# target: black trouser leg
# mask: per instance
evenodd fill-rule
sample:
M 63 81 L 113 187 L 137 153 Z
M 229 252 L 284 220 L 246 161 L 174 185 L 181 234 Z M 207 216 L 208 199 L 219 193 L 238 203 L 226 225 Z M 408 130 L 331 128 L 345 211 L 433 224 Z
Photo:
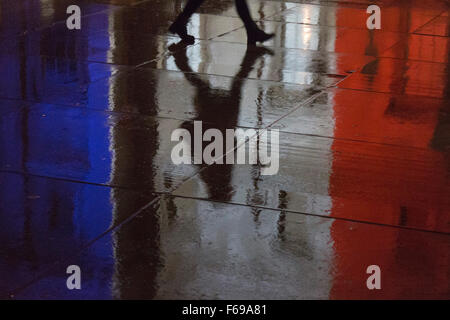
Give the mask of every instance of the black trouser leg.
M 175 22 L 175 23 L 179 24 L 184 25 L 188 22 L 189 18 L 191 17 L 204 1 L 205 0 L 189 0 L 185 7 L 183 11 L 177 18 Z
M 241 19 L 244 23 L 245 27 L 248 31 L 252 31 L 258 28 L 256 24 L 253 20 L 249 11 L 249 9 L 246 0 L 235 0 L 235 3 L 237 11 Z

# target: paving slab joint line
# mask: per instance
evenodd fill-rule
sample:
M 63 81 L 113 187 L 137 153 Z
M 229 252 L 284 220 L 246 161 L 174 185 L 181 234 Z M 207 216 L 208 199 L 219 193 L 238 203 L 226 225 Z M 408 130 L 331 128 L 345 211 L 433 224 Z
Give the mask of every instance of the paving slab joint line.
M 71 263 L 68 261 L 76 257 L 80 257 L 86 249 L 90 247 L 106 235 L 120 228 L 132 220 L 139 215 L 145 210 L 161 199 L 160 195 L 156 197 L 119 223 L 110 227 L 99 235 L 86 243 L 74 254 L 70 256 L 66 256 L 52 263 L 46 268 L 38 275 L 26 283 L 8 292 L 9 297 L 12 298 L 23 291 L 46 277 L 59 266 L 63 266 L 68 263 Z
M 201 72 L 176 70 L 160 69 L 150 67 L 146 68 L 141 68 L 152 62 L 154 62 L 164 58 L 164 56 L 159 58 L 144 62 L 133 68 L 134 69 L 138 68 L 142 71 L 147 69 L 150 70 L 154 70 L 162 72 L 174 72 L 188 74 L 193 74 L 211 76 L 227 78 L 232 78 L 232 79 L 236 78 L 246 80 L 251 80 L 260 82 L 264 82 L 279 83 L 298 86 L 309 86 L 306 84 L 301 84 L 293 82 L 287 82 L 267 79 L 253 78 L 238 77 L 229 75 L 217 74 Z M 334 84 L 327 86 L 319 86 L 320 90 L 325 90 L 334 87 L 350 75 L 336 75 L 324 74 L 336 78 L 343 78 Z M 125 69 L 124 71 L 120 71 L 112 76 L 116 76 L 120 72 L 127 72 Z M 219 41 L 222 43 L 233 43 L 231 42 L 227 42 Z M 212 41 L 210 40 L 201 40 L 204 41 Z M 212 42 L 218 42 L 217 40 Z M 190 46 L 198 45 L 196 44 Z M 156 117 L 161 117 L 160 115 Z
M 380 54 L 376 57 L 378 61 L 379 59 L 380 58 L 384 58 L 379 56 L 385 53 L 386 52 L 387 52 L 394 47 L 403 41 L 404 40 L 398 40 L 398 41 L 394 43 L 394 44 L 382 51 L 381 50 Z M 439 14 L 428 21 L 427 22 L 416 29 L 411 33 L 405 33 L 408 34 L 416 34 L 415 32 L 435 19 L 442 15 L 442 14 L 447 11 L 445 10 L 439 13 Z
M 31 29 L 29 32 L 26 29 L 25 32 L 21 34 L 23 35 L 28 34 L 28 33 L 42 31 L 48 28 L 50 28 L 56 26 L 56 25 L 65 23 L 67 21 L 67 17 L 66 19 L 55 21 L 50 24 L 46 26 L 39 26 L 36 28 Z M 93 15 L 99 14 L 107 12 L 113 8 L 113 10 L 117 10 L 123 6 L 108 4 L 106 4 L 110 6 L 110 8 L 105 9 L 83 15 L 82 13 L 81 18 L 89 17 Z
M 137 69 L 142 67 L 153 62 L 161 60 L 167 57 L 168 55 L 173 54 L 173 52 L 167 49 L 165 49 L 163 54 L 159 57 L 148 61 L 143 62 L 133 67 L 133 69 Z M 186 49 L 189 47 L 193 47 L 199 45 L 199 41 L 197 41 L 193 44 L 188 44 L 186 45 Z M 195 40 L 206 41 L 210 41 L 207 39 L 197 39 Z M 151 68 L 151 69 L 155 70 L 159 70 L 164 71 L 164 70 Z M 173 71 L 178 72 L 175 70 L 166 70 L 167 71 Z M 183 40 L 180 39 L 178 43 L 179 43 Z
M 297 110 L 310 102 L 315 100 L 318 97 L 325 93 L 331 87 L 327 87 L 314 94 L 303 101 L 296 107 L 295 107 L 290 111 L 281 117 L 266 126 L 262 131 L 265 132 L 276 123 L 290 115 Z M 187 182 L 199 174 L 204 170 L 205 170 L 211 166 L 209 165 L 200 169 L 200 170 L 184 180 L 178 185 L 169 190 L 169 194 L 172 194 L 174 192 Z M 236 147 L 229 151 L 225 154 L 217 159 L 222 159 L 228 154 L 235 151 L 239 146 Z M 351 74 L 344 77 L 333 86 L 334 87 L 341 82 L 348 78 Z M 249 138 L 249 141 L 262 133 L 257 133 Z
M 314 94 L 303 101 L 296 107 L 283 116 L 269 124 L 264 128 L 262 128 L 261 132 L 249 137 L 249 140 L 262 134 L 262 132 L 265 132 L 276 123 L 288 116 L 297 110 L 310 102 L 315 100 L 318 97 L 325 93 L 329 88 L 325 88 L 320 91 Z M 209 165 L 201 169 L 197 172 L 193 174 L 189 177 L 182 181 L 179 185 L 169 189 L 168 193 L 171 194 L 181 187 L 184 184 L 189 181 L 194 177 L 204 170 L 205 170 L 211 166 Z M 235 151 L 241 145 L 237 146 L 217 159 L 222 159 L 228 154 Z M 342 81 L 343 81 L 349 76 L 345 76 L 344 78 L 339 81 L 336 85 Z
M 341 221 L 351 222 L 377 226 L 393 228 L 413 231 L 418 232 L 437 234 L 446 236 L 450 236 L 450 232 L 438 231 L 424 229 L 413 227 L 404 226 L 382 223 L 374 222 L 334 216 L 303 212 L 299 211 L 295 211 L 291 209 L 286 209 L 267 207 L 259 205 L 253 204 L 246 204 L 234 202 L 226 202 L 218 200 L 201 198 L 197 197 L 178 195 L 170 195 L 170 197 L 177 198 L 196 200 L 196 201 L 211 202 L 227 205 L 234 206 L 248 207 L 271 211 L 284 212 L 301 215 Z
M 412 34 L 419 34 L 415 32 L 417 32 L 417 31 L 423 27 L 424 27 L 430 23 L 431 23 L 435 20 L 440 17 L 446 12 L 448 11 L 446 10 L 444 10 L 441 12 L 436 16 L 432 18 L 428 21 L 424 23 L 424 24 L 418 27 L 414 30 L 413 30 Z
M 315 99 L 326 91 L 327 90 L 323 90 L 313 95 L 301 102 L 299 106 L 296 107 L 291 111 L 285 115 L 263 128 L 260 129 L 259 132 L 255 133 L 255 134 L 248 138 L 248 141 L 257 137 L 268 130 L 268 128 L 272 126 L 272 125 L 290 114 L 294 111 Z M 171 194 L 181 187 L 184 184 L 199 174 L 203 171 L 209 168 L 212 165 L 208 165 L 200 169 L 200 170 L 193 174 L 189 177 L 182 181 L 179 185 L 169 189 L 168 193 Z M 236 150 L 242 145 L 247 143 L 247 141 L 244 141 L 244 142 L 240 144 L 235 146 L 235 147 L 214 160 L 224 159 L 223 158 L 228 154 L 235 151 Z
M 95 238 L 88 242 L 80 248 L 76 254 L 76 256 L 80 256 L 84 251 L 106 235 L 120 228 L 132 220 L 148 208 L 161 199 L 161 195 L 156 197 L 143 206 L 121 222 L 109 228 Z M 330 218 L 338 220 L 344 220 L 362 223 L 372 224 L 411 230 L 449 235 L 449 233 L 433 231 L 407 227 L 381 224 L 349 219 L 332 217 L 323 215 L 297 212 L 289 210 L 283 210 L 288 212 L 326 218 Z M 15 294 L 19 293 L 43 278 L 56 267 L 62 264 L 70 258 L 66 257 L 55 262 L 51 265 L 39 275 L 26 284 L 18 288 L 11 291 L 10 294 Z M 265 127 L 265 131 L 276 123 L 285 118 L 306 104 L 312 101 L 324 93 L 328 89 L 324 89 L 301 102 L 298 106 L 294 108 L 286 114 Z M 169 196 L 174 197 L 196 199 L 191 197 L 176 196 L 172 194 L 175 191 L 182 185 L 193 177 L 197 175 L 203 170 L 210 167 L 206 166 L 185 180 L 168 192 Z M 132 67 L 135 69 L 149 63 L 160 59 L 159 57 Z M 413 33 L 442 15 L 444 11 L 435 17 L 416 29 Z M 243 26 L 209 39 L 212 40 L 242 28 Z M 285 9 L 277 12 L 258 21 L 262 21 L 273 16 L 289 9 Z M 104 12 L 111 9 L 106 9 L 100 11 L 85 15 L 85 17 Z M 252 205 L 254 207 L 265 209 L 276 210 L 280 211 L 280 209 L 275 209 Z M 142 3 L 149 2 L 149 0 L 144 0 L 131 5 L 136 6 Z M 223 202 L 206 199 L 197 199 L 202 201 Z M 47 28 L 48 27 L 42 27 L 32 30 L 33 31 L 41 30 Z M 261 134 L 256 134 L 248 139 L 252 139 Z M 237 204 L 232 204 L 235 205 L 247 206 L 249 205 Z M 345 80 L 349 76 L 345 76 L 341 81 Z M 61 22 L 54 22 L 52 26 L 56 24 Z M 388 51 L 391 47 L 382 52 Z M 234 149 L 229 151 L 230 152 L 235 150 L 238 146 Z M 113 6 L 117 8 L 121 6 Z M 220 158 L 224 158 L 225 154 Z M 292 8 L 299 7 L 300 6 L 296 6 Z M 398 42 L 393 45 L 394 47 Z
M 54 176 L 50 176 L 42 175 L 34 173 L 30 173 L 23 170 L 16 170 L 10 169 L 2 168 L 1 167 L 0 172 L 12 174 L 23 175 L 27 175 L 33 177 L 48 179 L 52 180 L 68 182 L 88 185 L 95 186 L 111 188 L 119 189 L 124 190 L 136 190 L 136 188 L 129 187 L 125 187 L 113 184 L 100 183 L 85 181 L 69 178 L 58 177 Z M 154 192 L 155 194 L 158 192 Z

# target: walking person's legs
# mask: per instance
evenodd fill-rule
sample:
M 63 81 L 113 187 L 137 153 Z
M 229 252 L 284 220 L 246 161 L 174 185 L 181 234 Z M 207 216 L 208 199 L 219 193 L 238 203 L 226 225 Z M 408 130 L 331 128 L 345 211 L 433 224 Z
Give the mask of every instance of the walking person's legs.
M 189 19 L 192 15 L 200 6 L 205 0 L 189 0 L 185 7 L 183 11 L 169 28 L 169 31 L 173 33 L 178 34 L 182 40 L 189 42 L 194 42 L 195 38 L 187 33 L 187 24 Z
M 246 0 L 235 0 L 236 8 L 239 15 L 245 26 L 247 34 L 247 40 L 248 44 L 254 44 L 257 42 L 263 42 L 273 37 L 275 34 L 266 34 L 263 30 L 259 29 L 255 22 L 253 20 L 250 14 L 248 6 Z

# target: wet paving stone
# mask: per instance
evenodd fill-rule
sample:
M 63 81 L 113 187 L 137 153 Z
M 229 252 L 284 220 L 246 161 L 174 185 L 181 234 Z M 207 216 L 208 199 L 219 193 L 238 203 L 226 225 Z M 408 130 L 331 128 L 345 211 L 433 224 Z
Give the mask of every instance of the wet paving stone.
M 443 36 L 447 37 L 450 36 L 450 25 L 448 17 L 448 11 L 440 16 L 432 20 L 417 30 L 416 31 L 417 34 Z
M 63 25 L 59 28 L 52 28 L 34 32 L 24 36 L 3 40 L 8 44 L 2 49 L 0 49 L 0 53 L 8 55 L 15 55 L 24 59 L 30 56 L 53 57 L 63 59 L 91 62 L 107 63 L 117 65 L 136 66 L 158 58 L 167 53 L 167 47 L 179 41 L 179 39 L 171 36 L 148 36 L 144 34 L 140 34 L 118 31 L 111 34 L 108 30 L 100 31 L 77 33 L 69 32 Z
M 213 75 L 234 76 L 242 77 L 243 70 L 246 78 L 290 83 L 320 87 L 327 87 L 335 85 L 344 78 L 349 75 L 349 71 L 356 71 L 362 66 L 374 60 L 374 57 L 352 55 L 351 54 L 326 53 L 297 49 L 289 49 L 279 48 L 269 49 L 260 47 L 250 48 L 243 44 L 212 41 L 200 41 L 196 45 L 185 46 L 180 43 L 169 47 L 173 52 L 142 66 L 152 68 Z M 235 63 L 242 60 L 241 64 Z
M 144 68 L 130 72 L 119 73 L 107 81 L 99 81 L 91 85 L 89 89 L 92 93 L 89 100 L 85 105 L 90 108 L 164 117 L 183 120 L 195 120 L 213 123 L 227 123 L 229 128 L 240 127 L 265 127 L 290 111 L 303 101 L 320 92 L 320 88 L 310 85 L 297 85 L 268 81 L 260 81 L 253 79 L 246 79 L 245 73 L 252 70 L 248 64 L 235 78 L 228 77 L 159 70 Z
M 447 63 L 449 59 L 450 42 L 449 38 L 436 36 L 428 36 L 411 34 L 400 41 L 381 55 L 383 57 L 389 57 L 407 60 L 416 60 L 439 63 Z M 428 48 L 425 51 L 424 48 Z
M 275 15 L 279 13 L 296 7 L 300 5 L 299 3 L 280 1 L 262 1 L 250 0 L 248 4 L 250 11 L 251 16 L 256 20 L 262 20 L 271 19 Z M 223 16 L 235 17 L 239 17 L 233 0 L 228 0 L 217 3 L 205 1 L 205 3 L 200 7 L 198 12 L 207 14 L 211 14 Z
M 183 123 L 178 120 L 135 117 L 131 115 L 121 115 L 84 109 L 41 104 L 22 112 L 8 113 L 0 118 L 2 131 L 3 144 L 6 148 L 0 159 L 0 170 L 9 170 L 102 185 L 151 190 L 162 192 L 169 190 L 196 172 L 196 168 L 189 165 L 174 166 L 171 160 L 171 133 Z
M 74 4 L 73 0 L 59 0 L 55 2 L 44 2 L 37 0 L 2 0 L 0 4 L 0 38 L 7 36 L 17 36 L 38 29 L 48 27 L 58 22 L 65 21 L 69 15 L 66 12 L 68 6 Z M 88 15 L 97 13 L 115 7 L 105 3 L 103 4 L 98 1 L 77 0 L 75 4 L 80 7 L 82 15 Z
M 341 28 L 291 23 L 284 23 L 272 21 L 260 21 L 259 24 L 264 31 L 270 33 L 275 33 L 275 37 L 271 40 L 265 42 L 265 46 L 311 50 L 323 52 L 332 52 L 349 53 L 357 55 L 376 56 L 399 41 L 401 34 L 382 30 L 364 30 L 348 28 Z M 247 43 L 247 38 L 245 29 L 237 29 L 213 40 L 219 41 L 243 43 Z
M 387 31 L 393 31 L 405 33 L 413 33 L 423 26 L 433 21 L 444 10 L 444 7 L 435 3 L 431 5 L 426 3 L 428 1 L 417 1 L 393 1 L 391 5 L 382 7 L 382 14 L 383 16 L 381 29 Z
M 3 99 L 0 98 L 0 116 L 4 115 L 8 113 L 11 113 L 28 109 L 32 106 L 32 103 L 24 101 L 19 100 Z
M 272 127 L 284 132 L 327 137 L 343 140 L 401 146 L 424 149 L 430 149 L 430 142 L 434 139 L 447 140 L 447 138 L 439 137 L 439 133 L 435 131 L 436 126 L 441 126 L 446 124 L 445 116 L 449 113 L 446 108 L 449 102 L 445 100 L 412 95 L 400 95 L 353 90 L 349 91 L 341 89 L 329 89 L 310 102 L 296 109 L 290 116 L 279 120 Z
M 155 11 L 155 6 L 153 5 L 140 8 L 143 6 L 127 7 L 118 9 L 114 8 L 94 14 L 84 16 L 81 21 L 83 27 L 79 30 L 65 30 L 65 21 L 53 27 L 58 29 L 67 33 L 90 34 L 97 32 L 113 35 L 122 32 L 131 34 L 134 33 L 139 34 L 142 38 L 170 34 L 168 30 L 171 24 L 182 10 L 182 7 L 175 7 L 172 2 L 167 2 L 158 6 L 161 10 Z M 218 15 L 203 13 L 194 13 L 188 24 L 188 32 L 199 39 L 209 39 L 244 26 L 239 17 Z M 110 28 L 112 24 L 115 28 Z
M 98 241 L 80 256 L 70 260 L 84 271 L 83 289 L 70 291 L 65 288 L 66 275 L 63 268 L 55 270 L 45 278 L 17 293 L 16 297 L 30 299 L 60 297 L 71 299 L 101 298 L 106 299 L 262 299 L 357 299 L 446 297 L 448 286 L 445 281 L 447 253 L 450 245 L 448 236 L 303 215 L 287 212 L 177 198 L 164 198 L 116 231 Z M 382 291 L 367 290 L 365 268 L 376 260 L 389 282 Z M 425 262 L 421 264 L 414 263 L 418 258 Z
M 347 3 L 342 5 L 299 4 L 298 6 L 269 17 L 264 20 L 269 20 L 287 23 L 295 23 L 322 26 L 351 28 L 367 30 L 366 22 L 370 14 L 367 13 L 368 4 Z M 384 31 L 408 33 L 412 33 L 430 21 L 442 12 L 442 8 L 425 7 L 427 8 L 419 8 L 415 6 L 406 7 L 400 6 L 382 6 L 382 22 L 381 29 Z
M 70 259 L 77 255 L 83 247 L 108 230 L 121 223 L 142 207 L 155 198 L 150 190 L 138 192 L 122 189 L 111 188 L 20 174 L 0 172 L 0 221 L 3 226 L 7 225 L 0 234 L 1 243 L 0 250 L 0 274 L 9 276 L 1 279 L 0 286 L 0 295 L 3 299 L 10 291 L 26 284 L 42 274 L 58 260 L 66 258 Z M 118 205 L 118 200 L 122 201 L 122 205 Z M 121 214 L 117 215 L 118 210 Z
M 262 169 L 270 167 L 259 164 L 230 164 L 226 165 L 214 164 L 206 168 L 179 187 L 173 194 L 180 196 L 269 208 L 282 209 L 303 213 L 398 226 L 448 233 L 450 229 L 450 222 L 445 212 L 449 212 L 450 203 L 447 195 L 449 191 L 450 183 L 445 175 L 448 169 L 448 153 L 437 150 L 425 150 L 341 140 L 312 136 L 294 134 L 280 133 L 279 144 L 267 142 L 270 150 L 279 149 L 279 170 L 272 175 L 264 175 Z M 247 143 L 246 152 L 259 152 L 259 140 L 255 136 Z M 276 161 L 269 165 L 276 168 Z M 220 185 L 214 182 L 221 181 Z
M 84 105 L 89 99 L 90 94 L 89 89 L 93 82 L 110 77 L 121 70 L 127 70 L 123 67 L 60 58 L 37 56 L 24 56 L 0 55 L 0 65 L 6 77 L 0 80 L 0 98 L 18 99 L 27 101 L 57 103 L 61 104 L 78 105 Z
M 326 5 L 310 4 L 307 3 L 303 4 L 299 4 L 295 7 L 276 14 L 263 20 L 275 21 L 287 23 L 294 23 L 311 25 L 335 27 L 349 27 L 362 29 L 366 27 L 366 22 L 368 15 L 366 12 L 367 5 L 359 5 L 346 7 L 344 6 Z M 350 15 L 354 16 L 354 19 L 339 19 L 339 14 L 346 15 Z
M 192 17 L 186 29 L 195 37 L 195 44 L 186 45 L 167 31 L 185 5 L 187 0 L 81 0 L 81 30 L 68 30 L 66 25 L 68 1 L 0 0 L 0 248 L 0 280 L 0 298 L 45 299 L 449 299 L 450 229 L 450 145 L 448 1 L 434 0 L 249 0 L 250 11 L 261 28 L 276 35 L 270 42 L 247 47 L 247 35 L 232 0 L 208 0 Z M 203 129 L 224 134 L 226 129 L 246 129 L 249 135 L 245 151 L 258 159 L 266 149 L 271 164 L 175 164 L 175 144 L 196 151 L 198 121 Z M 367 266 L 374 264 L 381 266 L 384 290 L 366 290 Z M 381 31 L 366 29 L 367 6 L 377 3 L 382 9 Z M 82 290 L 67 290 L 68 265 L 80 265 L 82 272 Z M 279 129 L 279 140 L 265 142 L 261 129 Z M 181 144 L 171 136 L 177 128 L 192 137 Z M 200 142 L 203 150 L 213 140 Z
M 338 84 L 338 88 L 344 88 L 389 93 L 426 96 L 426 97 L 446 99 L 449 97 L 447 87 L 448 69 L 445 68 L 445 64 L 430 62 L 410 60 L 404 60 L 385 58 L 380 58 L 364 66 L 360 71 L 355 73 L 348 77 Z

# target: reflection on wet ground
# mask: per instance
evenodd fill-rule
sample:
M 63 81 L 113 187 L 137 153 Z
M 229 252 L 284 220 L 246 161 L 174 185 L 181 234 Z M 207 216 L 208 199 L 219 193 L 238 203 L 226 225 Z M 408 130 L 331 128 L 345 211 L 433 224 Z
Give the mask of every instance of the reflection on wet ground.
M 221 298 L 273 299 L 450 298 L 450 129 L 449 6 L 447 1 L 370 1 L 382 6 L 382 30 L 368 30 L 365 24 L 369 0 L 249 1 L 250 12 L 264 30 L 277 35 L 263 47 L 247 47 L 245 30 L 234 8 L 234 1 L 208 1 L 192 18 L 187 30 L 197 39 L 194 45 L 183 45 L 166 30 L 184 6 L 183 0 L 113 1 L 80 0 L 82 30 L 68 30 L 65 25 L 66 9 L 72 1 L 0 0 L 0 18 L 0 294 L 2 298 L 126 299 Z M 276 176 L 261 175 L 261 165 L 173 165 L 171 133 L 176 128 L 191 129 L 195 120 L 210 128 L 280 129 L 280 168 Z M 80 265 L 82 272 L 82 290 L 66 289 L 67 265 Z M 382 269 L 382 290 L 368 290 L 366 268 L 375 263 Z

